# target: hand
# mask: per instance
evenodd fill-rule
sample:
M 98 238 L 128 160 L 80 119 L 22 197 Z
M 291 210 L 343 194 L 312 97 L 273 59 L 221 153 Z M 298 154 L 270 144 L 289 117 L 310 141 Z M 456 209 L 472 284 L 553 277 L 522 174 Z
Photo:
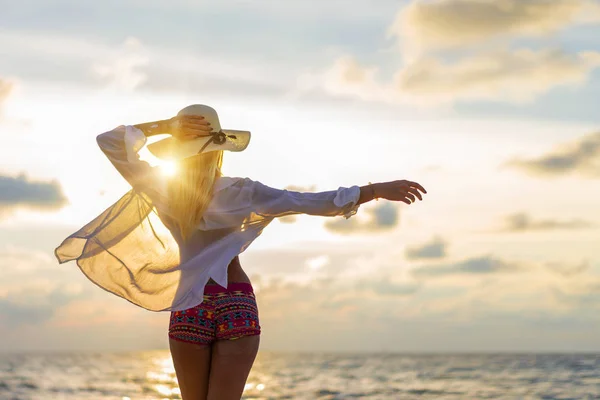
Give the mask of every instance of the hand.
M 419 190 L 426 194 L 427 192 L 422 186 L 415 182 L 403 180 L 394 181 L 374 184 L 374 191 L 376 197 L 392 201 L 401 201 L 411 205 L 417 198 L 422 201 L 422 195 Z
M 169 120 L 169 131 L 171 135 L 181 140 L 191 140 L 195 139 L 199 136 L 204 136 L 213 130 L 210 123 L 201 116 L 191 115 L 182 115 L 180 116 L 175 116 Z

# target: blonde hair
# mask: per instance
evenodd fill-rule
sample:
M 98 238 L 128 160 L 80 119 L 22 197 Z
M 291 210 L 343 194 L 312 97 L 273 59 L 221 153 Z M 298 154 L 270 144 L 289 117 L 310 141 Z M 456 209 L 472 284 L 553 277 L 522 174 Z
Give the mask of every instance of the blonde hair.
M 168 184 L 169 207 L 172 215 L 177 223 L 182 239 L 187 240 L 199 223 L 212 198 L 215 183 L 220 176 L 223 157 L 223 151 L 212 151 L 207 153 L 203 153 L 196 156 L 183 159 L 178 161 L 177 174 L 169 179 Z

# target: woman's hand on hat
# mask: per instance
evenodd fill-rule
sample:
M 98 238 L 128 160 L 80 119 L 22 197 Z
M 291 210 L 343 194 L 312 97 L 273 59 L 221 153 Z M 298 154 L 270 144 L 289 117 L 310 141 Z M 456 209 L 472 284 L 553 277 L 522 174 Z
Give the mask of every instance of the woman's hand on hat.
M 406 180 L 398 180 L 394 181 L 374 184 L 374 192 L 376 198 L 381 198 L 392 201 L 401 201 L 411 205 L 417 199 L 422 200 L 422 194 L 419 192 L 427 193 L 425 189 L 418 183 Z
M 204 117 L 195 115 L 182 115 L 180 116 L 175 116 L 169 120 L 169 132 L 173 136 L 181 140 L 193 140 L 200 136 L 205 136 L 213 130 L 210 124 Z

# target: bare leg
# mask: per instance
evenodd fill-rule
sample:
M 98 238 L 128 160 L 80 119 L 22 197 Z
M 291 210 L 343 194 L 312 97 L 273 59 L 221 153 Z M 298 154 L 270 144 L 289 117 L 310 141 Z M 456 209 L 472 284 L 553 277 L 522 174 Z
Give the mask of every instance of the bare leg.
M 211 357 L 211 346 L 207 345 L 193 344 L 169 339 L 171 353 L 182 397 L 182 400 L 206 400 L 207 396 Z
M 258 351 L 260 339 L 259 335 L 247 336 L 233 340 L 219 340 L 213 343 L 211 367 L 210 370 L 208 400 L 240 400 L 246 381 L 255 359 Z

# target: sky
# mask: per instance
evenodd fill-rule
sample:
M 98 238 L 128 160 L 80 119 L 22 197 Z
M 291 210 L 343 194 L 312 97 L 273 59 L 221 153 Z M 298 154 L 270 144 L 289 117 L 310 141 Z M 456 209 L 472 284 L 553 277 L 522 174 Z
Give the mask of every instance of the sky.
M 201 103 L 217 108 L 223 127 L 253 131 L 252 142 L 245 152 L 225 155 L 224 174 L 255 179 L 274 187 L 318 191 L 399 179 L 417 181 L 429 191 L 422 202 L 409 205 L 381 200 L 363 205 L 352 219 L 300 216 L 274 221 L 240 258 L 256 289 L 262 330 L 261 349 L 274 351 L 413 352 L 545 352 L 600 351 L 600 114 L 596 111 L 600 92 L 600 2 L 596 0 L 471 0 L 337 1 L 204 1 L 106 0 L 101 2 L 24 0 L 17 2 L 0 0 L 0 293 L 0 351 L 77 350 L 109 351 L 167 348 L 168 313 L 147 312 L 93 285 L 73 263 L 58 265 L 52 253 L 62 240 L 108 207 L 129 188 L 97 147 L 94 137 L 117 126 L 166 119 L 188 104 Z

